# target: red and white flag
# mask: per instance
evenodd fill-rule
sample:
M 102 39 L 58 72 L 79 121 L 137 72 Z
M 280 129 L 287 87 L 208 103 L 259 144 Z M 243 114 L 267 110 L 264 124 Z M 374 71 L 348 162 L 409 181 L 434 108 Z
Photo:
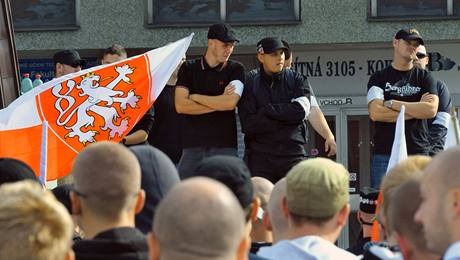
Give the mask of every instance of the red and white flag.
M 193 34 L 188 37 L 138 56 L 133 57 L 113 64 L 98 66 L 58 78 L 37 87 L 18 98 L 5 109 L 0 110 L 0 157 L 9 157 L 21 160 L 28 164 L 37 174 L 46 172 L 46 180 L 54 180 L 63 177 L 69 173 L 74 159 L 79 152 L 86 146 L 97 141 L 108 140 L 119 142 L 133 127 L 151 106 L 163 89 L 166 83 L 184 55 L 193 37 Z

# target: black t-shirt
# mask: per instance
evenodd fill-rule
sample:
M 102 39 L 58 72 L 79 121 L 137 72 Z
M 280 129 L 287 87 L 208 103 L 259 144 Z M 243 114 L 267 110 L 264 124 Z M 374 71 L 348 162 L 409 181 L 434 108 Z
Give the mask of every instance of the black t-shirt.
M 391 66 L 375 73 L 370 77 L 368 85 L 368 102 L 376 98 L 378 99 L 389 100 L 393 99 L 408 102 L 419 102 L 424 93 L 437 94 L 436 83 L 429 72 L 415 67 L 408 71 L 400 71 L 395 69 Z M 413 119 L 405 121 L 405 132 L 408 154 L 423 154 L 428 155 L 430 147 L 428 136 L 428 123 L 426 119 Z M 390 155 L 394 138 L 395 127 L 396 123 L 375 122 L 374 149 L 374 154 L 383 154 Z
M 235 110 L 229 111 L 219 111 L 198 115 L 184 115 L 183 140 L 183 148 L 189 148 L 202 146 L 213 147 L 228 147 L 237 148 L 237 134 Z M 238 62 L 230 60 L 213 68 L 209 66 L 203 57 L 198 59 L 186 61 L 181 67 L 178 74 L 178 80 L 176 84 L 177 87 L 184 87 L 188 88 L 190 94 L 199 94 L 213 96 L 217 96 L 223 94 L 225 88 L 232 80 L 240 80 L 244 85 L 244 68 L 242 64 Z
M 182 152 L 182 131 L 181 133 L 183 116 L 177 113 L 175 107 L 174 100 L 175 86 L 166 85 L 161 93 L 154 103 L 154 120 L 153 126 L 149 135 L 149 143 L 162 151 L 169 156 L 172 161 L 177 164 L 179 162 Z

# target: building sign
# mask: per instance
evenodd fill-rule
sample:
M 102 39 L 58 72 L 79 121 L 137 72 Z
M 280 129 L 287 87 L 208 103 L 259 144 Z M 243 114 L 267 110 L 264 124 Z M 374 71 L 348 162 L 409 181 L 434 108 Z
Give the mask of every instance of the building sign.
M 376 49 L 369 48 L 365 49 L 332 50 L 324 51 L 294 52 L 293 60 L 293 69 L 307 76 L 315 91 L 317 96 L 365 96 L 367 92 L 367 85 L 370 75 L 391 65 L 393 54 L 393 48 L 386 48 Z M 428 68 L 436 78 L 445 81 L 449 88 L 451 93 L 456 94 L 460 94 L 460 87 L 456 83 L 460 81 L 460 45 L 456 44 L 434 44 L 428 47 L 430 61 Z M 324 100 L 325 105 L 332 105 L 336 103 L 348 104 L 346 100 Z
M 32 80 L 34 80 L 36 74 L 42 75 L 42 81 L 45 82 L 49 81 L 54 78 L 54 66 L 53 59 L 19 59 L 19 64 L 21 79 L 24 73 L 29 73 Z M 91 57 L 93 58 L 84 58 L 87 62 L 86 68 L 92 67 L 98 65 L 99 65 L 97 58 Z
M 318 102 L 321 107 L 326 106 L 338 106 L 353 105 L 353 98 L 351 97 L 331 97 L 323 98 L 319 97 L 318 100 Z

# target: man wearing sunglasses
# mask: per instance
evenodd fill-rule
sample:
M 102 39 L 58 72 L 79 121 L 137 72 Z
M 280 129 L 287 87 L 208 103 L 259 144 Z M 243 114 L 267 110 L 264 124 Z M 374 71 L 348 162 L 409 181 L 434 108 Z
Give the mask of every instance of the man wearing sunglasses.
M 416 29 L 398 31 L 393 39 L 394 56 L 392 64 L 386 68 L 373 74 L 370 78 L 368 84 L 367 100 L 370 119 L 375 123 L 374 145 L 371 172 L 371 184 L 372 188 L 378 188 L 387 169 L 395 133 L 395 123 L 403 104 L 405 107 L 405 135 L 408 155 L 417 154 L 428 155 L 430 151 L 429 132 L 427 119 L 435 118 L 438 108 L 438 96 L 436 82 L 430 73 L 413 65 L 413 61 L 416 57 L 416 51 L 419 46 L 424 44 L 422 37 Z
M 53 58 L 55 74 L 55 79 L 65 75 L 81 71 L 82 67 L 86 65 L 86 60 L 80 58 L 79 53 L 75 50 L 63 50 L 54 54 Z
M 429 137 L 431 148 L 429 155 L 433 156 L 443 150 L 446 138 L 450 117 L 450 112 L 452 104 L 451 96 L 447 87 L 445 83 L 440 80 L 436 80 L 436 84 L 439 100 L 439 105 L 437 113 L 435 118 L 429 121 Z M 425 46 L 421 45 L 417 49 L 416 58 L 414 61 L 414 65 L 420 68 L 425 70 L 429 62 L 429 58 Z

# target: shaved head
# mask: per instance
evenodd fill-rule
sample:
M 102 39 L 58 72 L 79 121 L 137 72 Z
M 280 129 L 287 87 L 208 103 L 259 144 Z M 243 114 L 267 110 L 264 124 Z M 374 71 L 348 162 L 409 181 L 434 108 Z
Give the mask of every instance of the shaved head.
M 224 185 L 214 180 L 202 177 L 194 177 L 181 182 L 172 189 L 160 203 L 155 216 L 153 231 L 158 242 L 160 250 L 161 259 L 235 259 L 241 242 L 245 236 L 245 218 L 243 210 L 233 193 Z
M 460 175 L 459 171 L 460 167 L 460 147 L 454 147 L 438 154 L 426 168 L 421 179 L 420 192 L 421 192 L 422 202 L 415 215 L 415 220 L 422 224 L 428 248 L 439 254 L 443 254 L 449 245 L 460 240 L 460 226 L 459 219 L 460 211 L 459 207 L 460 203 Z
M 288 227 L 288 219 L 284 216 L 282 208 L 282 201 L 286 194 L 286 180 L 287 179 L 283 178 L 276 183 L 271 193 L 267 207 L 267 209 L 272 227 L 273 237 L 273 242 L 275 243 L 280 240 L 285 239 L 285 235 L 287 231 Z
M 136 158 L 132 152 L 122 145 L 110 142 L 97 142 L 84 149 L 77 157 L 74 163 L 72 171 L 75 181 L 75 192 L 81 199 L 83 204 L 95 215 L 103 219 L 110 220 L 116 219 L 123 210 L 130 210 L 135 206 L 136 200 L 136 196 L 140 189 L 140 167 Z
M 261 202 L 261 206 L 265 211 L 267 206 L 270 195 L 274 186 L 270 181 L 262 177 L 252 177 L 251 179 L 254 190 L 254 197 L 259 198 Z

